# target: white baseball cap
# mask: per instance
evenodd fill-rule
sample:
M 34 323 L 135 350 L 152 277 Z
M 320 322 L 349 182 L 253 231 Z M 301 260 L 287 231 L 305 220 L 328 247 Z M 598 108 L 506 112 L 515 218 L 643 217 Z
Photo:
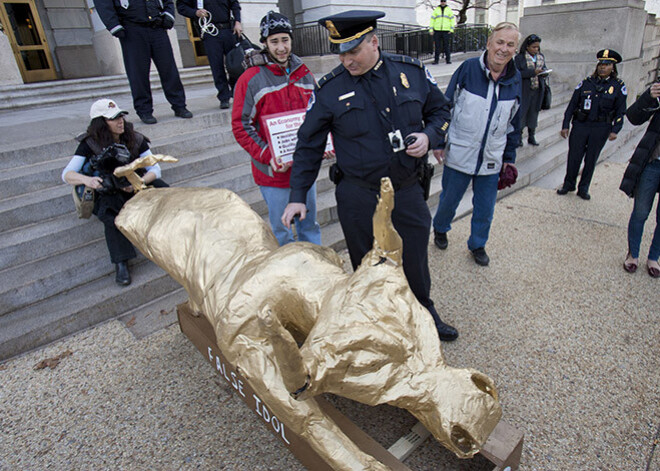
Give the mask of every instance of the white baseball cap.
M 113 100 L 105 99 L 100 99 L 93 103 L 90 109 L 90 115 L 91 119 L 99 117 L 103 117 L 107 119 L 114 119 L 121 115 L 125 115 L 129 113 L 121 109 Z

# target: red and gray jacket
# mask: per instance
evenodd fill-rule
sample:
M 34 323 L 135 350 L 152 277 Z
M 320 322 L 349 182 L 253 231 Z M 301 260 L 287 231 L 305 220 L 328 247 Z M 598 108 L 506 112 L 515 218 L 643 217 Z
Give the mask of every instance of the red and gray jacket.
M 279 65 L 272 63 L 262 66 L 255 66 L 248 69 L 241 75 L 234 89 L 234 100 L 232 114 L 232 130 L 237 141 L 251 156 L 253 178 L 258 185 L 284 188 L 288 188 L 291 170 L 283 173 L 273 172 L 270 163 L 272 155 L 267 142 L 266 130 L 261 128 L 261 116 L 299 109 L 306 109 L 310 97 L 314 90 L 315 84 L 314 77 L 298 56 L 291 54 L 289 74 Z

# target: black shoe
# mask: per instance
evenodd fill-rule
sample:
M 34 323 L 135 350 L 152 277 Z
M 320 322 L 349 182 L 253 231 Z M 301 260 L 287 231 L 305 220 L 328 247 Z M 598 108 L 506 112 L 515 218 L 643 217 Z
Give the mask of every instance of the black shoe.
M 489 262 L 489 258 L 485 250 L 486 249 L 482 247 L 472 250 L 471 252 L 473 256 L 476 263 L 481 266 L 488 266 Z
M 443 322 L 440 318 L 434 306 L 432 305 L 427 308 L 433 319 L 441 341 L 452 341 L 458 338 L 458 331 L 452 326 Z
M 220 109 L 229 109 L 230 107 L 230 105 L 229 100 L 222 100 L 220 104 Z
M 438 65 L 439 63 L 439 61 L 435 60 L 432 62 L 432 65 Z
M 441 341 L 453 341 L 457 339 L 459 335 L 457 329 L 450 325 L 445 323 L 438 318 L 434 319 L 438 334 Z
M 446 64 L 450 64 L 453 62 L 449 61 L 446 61 Z
M 577 196 L 584 200 L 590 200 L 591 198 L 590 194 L 587 192 L 582 192 L 578 191 Z
M 175 110 L 174 111 L 175 116 L 180 118 L 189 119 L 193 117 L 193 115 L 187 108 L 183 107 Z
M 127 262 L 120 262 L 116 264 L 116 281 L 118 284 L 126 286 L 131 284 L 131 278 Z
M 519 148 L 523 147 L 523 142 L 521 141 L 519 141 L 517 145 L 518 149 Z
M 571 191 L 575 191 L 574 190 L 570 190 L 564 187 L 562 187 L 556 191 L 558 195 L 565 195 Z
M 535 146 L 539 146 L 540 144 L 535 140 L 535 136 L 534 135 L 530 135 L 528 138 L 528 143 L 531 145 Z
M 448 245 L 448 241 L 447 234 L 442 232 L 439 232 L 434 230 L 434 242 L 437 247 L 442 250 L 443 250 L 447 249 Z
M 151 124 L 155 124 L 157 123 L 157 119 L 153 116 L 154 115 L 150 113 L 148 114 L 138 115 L 143 123 L 151 125 Z

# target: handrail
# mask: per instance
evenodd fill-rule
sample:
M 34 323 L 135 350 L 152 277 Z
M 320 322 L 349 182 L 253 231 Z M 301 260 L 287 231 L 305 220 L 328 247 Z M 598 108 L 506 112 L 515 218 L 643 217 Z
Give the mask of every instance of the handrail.
M 378 32 L 381 47 L 383 51 L 411 56 L 423 61 L 433 57 L 433 38 L 427 28 L 417 25 L 383 21 L 379 21 Z M 316 22 L 309 22 L 296 25 L 293 32 L 293 52 L 299 56 L 321 56 L 331 54 L 327 30 Z M 490 26 L 486 24 L 462 24 L 456 26 L 452 39 L 452 52 L 461 52 L 476 51 L 485 49 Z

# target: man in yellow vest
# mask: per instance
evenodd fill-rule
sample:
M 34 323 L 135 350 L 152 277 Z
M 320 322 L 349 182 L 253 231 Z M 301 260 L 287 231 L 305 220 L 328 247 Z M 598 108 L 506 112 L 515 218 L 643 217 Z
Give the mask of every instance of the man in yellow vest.
M 431 17 L 429 31 L 433 36 L 435 48 L 435 54 L 433 64 L 438 64 L 440 54 L 441 42 L 444 46 L 444 51 L 446 63 L 450 65 L 452 34 L 454 30 L 455 22 L 454 14 L 451 8 L 447 6 L 447 0 L 440 0 L 440 5 L 434 9 Z

